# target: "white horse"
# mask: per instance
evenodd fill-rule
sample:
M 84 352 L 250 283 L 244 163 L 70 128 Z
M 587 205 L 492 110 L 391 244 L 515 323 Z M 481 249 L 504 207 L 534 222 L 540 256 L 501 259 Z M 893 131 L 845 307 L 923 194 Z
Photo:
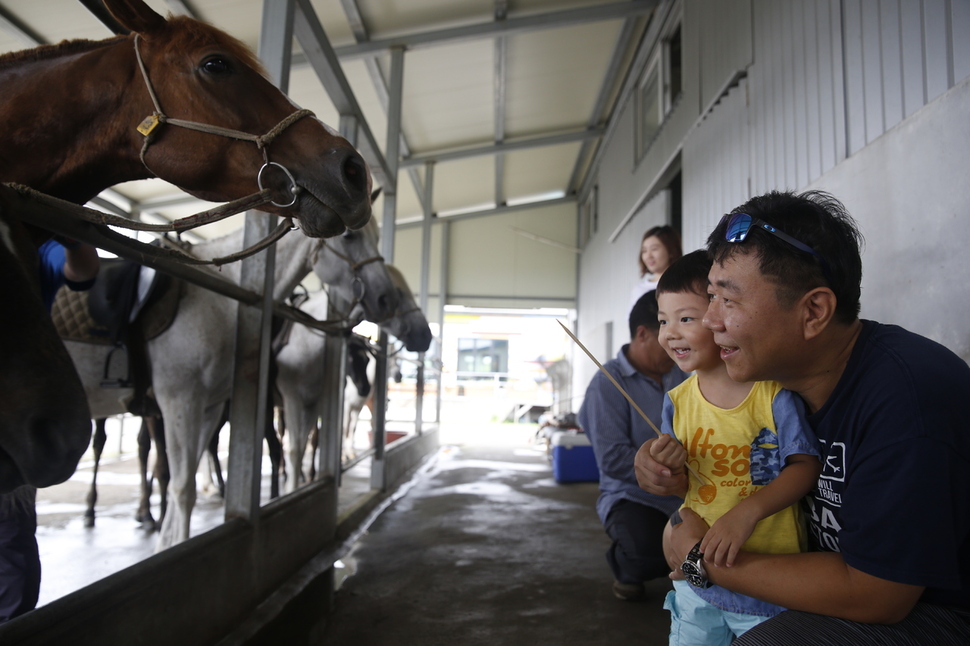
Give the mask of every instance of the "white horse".
M 276 384 L 283 398 L 283 408 L 286 420 L 286 458 L 287 474 L 286 491 L 291 492 L 306 480 L 303 474 L 303 460 L 309 438 L 318 428 L 321 401 L 324 390 L 324 339 L 322 335 L 301 325 L 295 325 L 288 343 L 276 357 L 278 372 Z M 398 304 L 393 316 L 380 324 L 391 334 L 402 340 L 409 351 L 423 352 L 430 347 L 432 336 L 426 319 L 416 304 L 411 291 L 400 272 L 391 265 L 385 265 L 398 294 Z M 301 308 L 316 318 L 324 315 L 327 310 L 327 294 L 320 292 L 312 296 Z
M 171 476 L 170 489 L 174 503 L 164 516 L 156 552 L 189 538 L 190 518 L 196 499 L 196 470 L 231 392 L 238 302 L 189 283 L 183 289 L 176 318 L 166 331 L 148 342 L 153 391 L 165 423 L 166 449 Z M 364 228 L 325 240 L 292 233 L 277 243 L 274 300 L 285 298 L 311 270 L 349 302 L 359 302 L 367 318 L 378 322 L 390 316 L 397 307 L 397 292 L 377 251 L 378 227 L 372 218 Z M 127 412 L 123 402 L 132 396 L 131 389 L 103 388 L 101 383 L 106 347 L 67 341 L 68 348 L 84 384 L 94 419 Z M 220 257 L 242 248 L 242 230 L 193 247 L 193 255 L 204 258 Z M 239 264 L 225 266 L 221 273 L 228 279 L 239 283 Z

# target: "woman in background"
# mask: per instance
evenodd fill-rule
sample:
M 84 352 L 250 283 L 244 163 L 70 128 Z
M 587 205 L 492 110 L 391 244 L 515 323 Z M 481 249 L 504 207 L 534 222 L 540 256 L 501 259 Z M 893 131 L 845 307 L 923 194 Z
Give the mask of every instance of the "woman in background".
M 653 226 L 647 230 L 642 238 L 638 260 L 641 278 L 631 292 L 630 309 L 645 292 L 656 289 L 657 283 L 665 270 L 674 262 L 682 256 L 682 248 L 680 236 L 674 228 L 669 225 Z

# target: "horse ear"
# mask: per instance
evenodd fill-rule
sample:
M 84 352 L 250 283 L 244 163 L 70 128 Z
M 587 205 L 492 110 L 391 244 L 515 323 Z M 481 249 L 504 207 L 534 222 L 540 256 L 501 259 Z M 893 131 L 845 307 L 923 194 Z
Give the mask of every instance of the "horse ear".
M 104 4 L 109 11 L 123 26 L 132 31 L 141 34 L 146 34 L 161 30 L 167 23 L 165 18 L 153 10 L 142 0 L 104 0 Z
M 382 188 L 383 187 L 379 186 L 372 192 L 370 198 L 371 204 L 373 204 L 376 200 L 382 191 Z

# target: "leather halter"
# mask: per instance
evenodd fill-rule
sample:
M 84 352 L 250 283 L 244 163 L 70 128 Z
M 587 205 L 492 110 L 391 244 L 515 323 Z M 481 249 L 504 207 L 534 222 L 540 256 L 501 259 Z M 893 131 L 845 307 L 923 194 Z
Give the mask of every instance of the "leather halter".
M 138 45 L 140 36 L 136 33 L 134 39 L 134 47 L 137 61 L 154 107 L 154 113 L 145 118 L 136 128 L 145 138 L 140 154 L 140 158 L 143 164 L 153 175 L 157 177 L 145 161 L 145 155 L 149 146 L 154 140 L 153 135 L 159 125 L 167 124 L 234 139 L 253 142 L 262 153 L 264 162 L 257 175 L 257 183 L 262 191 L 262 178 L 265 171 L 272 167 L 277 167 L 284 172 L 290 184 L 291 201 L 287 204 L 270 202 L 277 207 L 286 208 L 295 204 L 300 189 L 293 176 L 285 167 L 278 163 L 268 161 L 268 147 L 284 130 L 304 117 L 314 115 L 309 109 L 299 109 L 284 118 L 264 135 L 256 135 L 228 128 L 192 121 L 168 117 L 162 110 L 142 58 Z

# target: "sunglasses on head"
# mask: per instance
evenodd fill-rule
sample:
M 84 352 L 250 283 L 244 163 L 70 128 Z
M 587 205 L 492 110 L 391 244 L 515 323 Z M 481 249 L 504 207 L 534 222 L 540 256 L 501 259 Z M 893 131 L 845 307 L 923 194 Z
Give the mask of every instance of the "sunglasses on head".
M 801 251 L 809 254 L 817 258 L 826 277 L 831 285 L 833 282 L 830 267 L 826 260 L 811 247 L 767 223 L 746 213 L 725 214 L 718 225 L 726 223 L 725 238 L 728 242 L 740 242 L 744 241 L 753 227 L 763 229 Z

